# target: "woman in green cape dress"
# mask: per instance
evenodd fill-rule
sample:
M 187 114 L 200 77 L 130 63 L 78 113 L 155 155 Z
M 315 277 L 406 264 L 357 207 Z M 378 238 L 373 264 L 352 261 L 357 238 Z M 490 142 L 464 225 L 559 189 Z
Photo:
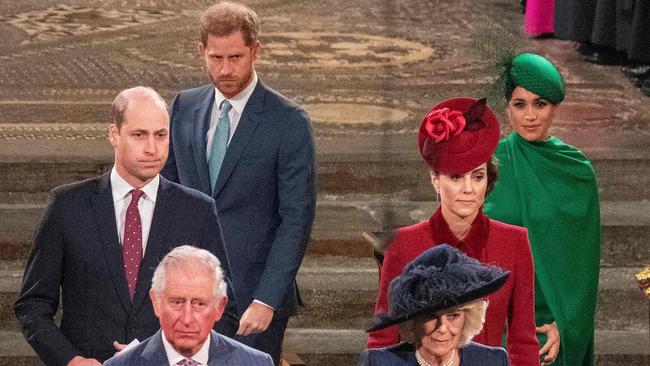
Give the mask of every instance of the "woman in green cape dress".
M 500 79 L 505 82 L 505 96 L 508 103 L 507 114 L 514 131 L 499 143 L 495 154 L 498 158 L 500 178 L 494 190 L 486 200 L 484 211 L 493 219 L 528 228 L 535 267 L 535 312 L 542 365 L 555 361 L 555 365 L 578 366 L 594 366 L 594 323 L 598 286 L 600 250 L 600 218 L 598 192 L 594 170 L 589 160 L 577 149 L 548 134 L 556 110 L 564 98 L 564 84 L 562 76 L 554 65 L 544 57 L 528 52 L 515 57 L 507 65 Z

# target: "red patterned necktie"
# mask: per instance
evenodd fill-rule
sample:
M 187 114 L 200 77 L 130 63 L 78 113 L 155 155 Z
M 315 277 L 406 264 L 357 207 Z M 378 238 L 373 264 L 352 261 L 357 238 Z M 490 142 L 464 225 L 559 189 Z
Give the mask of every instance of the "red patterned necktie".
M 138 203 L 144 192 L 140 190 L 131 190 L 132 199 L 127 209 L 124 226 L 123 245 L 123 254 L 124 268 L 131 300 L 133 300 L 143 250 L 142 243 L 142 233 L 141 220 L 138 208 Z

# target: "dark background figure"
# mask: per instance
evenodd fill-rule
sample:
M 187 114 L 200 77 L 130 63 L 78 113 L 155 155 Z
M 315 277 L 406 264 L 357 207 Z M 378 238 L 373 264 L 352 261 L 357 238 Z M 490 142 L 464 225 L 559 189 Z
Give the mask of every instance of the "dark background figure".
M 114 149 L 115 168 L 102 176 L 55 188 L 52 192 L 50 202 L 36 233 L 32 250 L 26 267 L 20 295 L 15 304 L 15 312 L 25 337 L 46 365 L 96 365 L 112 356 L 117 349 L 137 338 L 142 340 L 154 334 L 159 328 L 148 293 L 154 271 L 160 259 L 174 247 L 190 242 L 210 251 L 220 258 L 227 277 L 230 272 L 214 201 L 204 194 L 168 181 L 158 175 L 167 157 L 169 138 L 169 122 L 166 103 L 153 89 L 138 87 L 121 92 L 113 103 L 113 122 L 109 128 L 109 139 Z M 60 327 L 52 319 L 59 307 L 60 295 L 63 309 Z
M 590 41 L 593 28 L 593 23 L 596 5 L 597 0 L 555 0 L 554 15 L 554 34 L 556 38 L 572 40 L 579 43 L 579 47 L 588 47 Z
M 171 109 L 171 150 L 163 175 L 167 178 L 210 195 L 216 200 L 227 248 L 229 252 L 241 318 L 237 334 L 242 342 L 270 354 L 278 364 L 288 318 L 297 312 L 298 296 L 295 278 L 308 244 L 315 212 L 315 153 L 310 121 L 305 112 L 294 103 L 259 81 L 253 66 L 261 48 L 258 39 L 259 19 L 253 10 L 238 4 L 223 2 L 206 9 L 201 18 L 201 39 L 198 48 L 211 83 L 198 88 L 181 91 L 173 101 Z
M 631 0 L 556 0 L 555 9 L 555 37 L 576 41 L 575 49 L 582 54 L 587 62 L 603 65 L 622 65 L 622 72 L 629 77 L 634 85 L 641 88 L 646 95 L 650 97 L 650 5 L 647 1 Z

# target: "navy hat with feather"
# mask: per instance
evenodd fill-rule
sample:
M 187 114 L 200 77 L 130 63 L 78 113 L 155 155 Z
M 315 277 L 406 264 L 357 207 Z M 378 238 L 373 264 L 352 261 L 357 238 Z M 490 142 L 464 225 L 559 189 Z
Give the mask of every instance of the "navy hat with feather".
M 396 277 L 391 283 L 389 289 L 389 312 L 378 316 L 366 331 L 370 332 L 410 320 L 422 314 L 434 313 L 479 299 L 498 290 L 507 280 L 509 273 L 495 266 L 485 265 L 454 248 L 446 244 L 441 244 L 424 252 L 407 265 L 400 276 Z

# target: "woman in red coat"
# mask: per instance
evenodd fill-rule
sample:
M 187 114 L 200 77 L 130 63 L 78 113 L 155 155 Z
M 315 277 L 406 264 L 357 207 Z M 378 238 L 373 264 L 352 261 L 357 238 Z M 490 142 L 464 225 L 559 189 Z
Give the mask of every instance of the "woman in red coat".
M 498 171 L 496 162 L 492 156 L 500 137 L 498 117 L 485 105 L 485 99 L 477 100 L 470 98 L 452 98 L 434 107 L 425 117 L 418 136 L 419 149 L 424 159 L 431 167 L 431 182 L 438 195 L 436 204 L 440 206 L 429 220 L 397 230 L 385 252 L 380 275 L 380 282 L 375 313 L 385 313 L 388 309 L 387 292 L 390 282 L 401 273 L 405 265 L 429 248 L 444 243 L 454 246 L 483 263 L 496 265 L 512 273 L 501 289 L 488 297 L 489 305 L 483 330 L 473 341 L 491 346 L 501 346 L 503 333 L 507 334 L 507 348 L 512 366 L 539 366 L 538 343 L 535 334 L 534 301 L 534 279 L 533 262 L 526 229 L 491 220 L 482 212 L 483 201 L 496 182 Z M 368 348 L 390 347 L 400 342 L 400 337 L 396 326 L 369 333 Z

